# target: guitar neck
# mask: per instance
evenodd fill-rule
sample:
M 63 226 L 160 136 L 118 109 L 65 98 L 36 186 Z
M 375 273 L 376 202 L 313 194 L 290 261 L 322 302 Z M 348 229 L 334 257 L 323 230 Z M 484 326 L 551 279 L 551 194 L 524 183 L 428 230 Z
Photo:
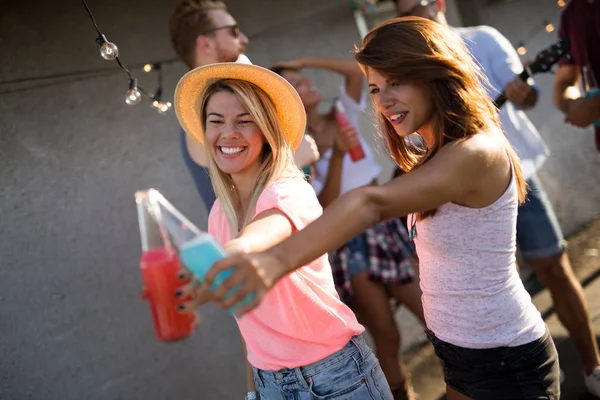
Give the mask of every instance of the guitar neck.
M 494 105 L 499 109 L 503 106 L 507 99 L 503 91 L 494 101 Z M 518 75 L 521 80 L 525 82 L 531 75 L 531 74 L 528 70 L 528 68 L 526 68 Z

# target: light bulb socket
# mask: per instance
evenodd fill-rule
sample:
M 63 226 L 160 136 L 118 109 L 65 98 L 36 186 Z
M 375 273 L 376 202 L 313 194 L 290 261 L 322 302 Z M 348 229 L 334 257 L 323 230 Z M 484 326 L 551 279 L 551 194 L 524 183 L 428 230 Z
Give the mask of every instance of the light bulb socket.
M 105 43 L 108 43 L 108 40 L 107 40 L 105 35 L 103 34 L 102 34 L 96 38 L 96 43 L 100 46 L 101 46 Z
M 160 102 L 161 101 L 162 93 L 162 89 L 160 86 L 156 91 L 153 97 L 155 100 Z
M 137 89 L 137 79 L 135 78 L 130 78 L 128 83 L 129 87 L 130 90 L 135 89 Z

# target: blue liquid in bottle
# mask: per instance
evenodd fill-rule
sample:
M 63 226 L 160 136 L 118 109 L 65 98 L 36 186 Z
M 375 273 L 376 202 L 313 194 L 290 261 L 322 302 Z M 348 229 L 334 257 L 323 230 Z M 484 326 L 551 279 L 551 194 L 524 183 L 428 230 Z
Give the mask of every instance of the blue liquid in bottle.
M 196 276 L 201 282 L 205 282 L 205 276 L 215 262 L 227 256 L 227 254 L 221 246 L 215 241 L 213 237 L 207 234 L 203 234 L 192 239 L 184 243 L 180 246 L 180 258 L 190 272 Z M 216 290 L 224 280 L 226 280 L 233 272 L 232 268 L 221 272 L 217 275 L 211 287 L 212 291 Z M 250 294 L 241 302 L 237 306 L 248 304 L 254 298 L 254 294 Z M 230 290 L 226 297 L 229 298 L 238 290 L 240 285 L 238 285 Z M 229 308 L 232 313 L 236 310 Z

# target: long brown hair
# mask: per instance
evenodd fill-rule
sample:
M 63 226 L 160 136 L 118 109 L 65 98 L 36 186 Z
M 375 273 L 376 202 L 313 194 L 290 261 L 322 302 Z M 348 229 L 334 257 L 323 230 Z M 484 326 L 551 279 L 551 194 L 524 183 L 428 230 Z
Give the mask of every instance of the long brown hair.
M 431 123 L 435 138 L 435 145 L 424 153 L 408 146 L 403 138 L 399 136 L 384 115 L 378 112 L 382 133 L 387 141 L 389 153 L 401 169 L 408 172 L 431 159 L 445 144 L 455 141 L 468 138 L 482 131 L 500 130 L 498 111 L 481 83 L 487 81 L 467 49 L 461 37 L 442 24 L 419 17 L 404 17 L 390 20 L 376 27 L 365 36 L 360 47 L 355 47 L 354 56 L 365 72 L 369 66 L 393 81 L 404 82 L 421 86 L 426 90 L 434 104 L 434 109 Z M 506 147 L 513 165 L 515 178 L 517 182 L 520 202 L 524 200 L 526 192 L 526 185 L 517 155 L 506 140 Z M 435 210 L 428 210 L 419 216 L 426 217 L 435 214 Z

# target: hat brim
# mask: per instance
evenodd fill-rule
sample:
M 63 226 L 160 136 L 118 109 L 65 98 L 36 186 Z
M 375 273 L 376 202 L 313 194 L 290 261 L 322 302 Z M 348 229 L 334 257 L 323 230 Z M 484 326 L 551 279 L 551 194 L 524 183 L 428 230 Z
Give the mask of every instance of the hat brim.
M 174 106 L 177 118 L 185 132 L 193 137 L 202 144 L 204 143 L 204 135 L 200 112 L 197 108 L 197 99 L 204 88 L 215 80 L 222 79 L 234 79 L 247 81 L 256 85 L 265 91 L 275 105 L 278 118 L 283 133 L 291 149 L 295 152 L 301 143 L 306 127 L 306 113 L 302 102 L 297 92 L 291 84 L 282 77 L 267 69 L 259 66 L 232 62 L 233 63 L 218 63 L 199 67 L 188 72 L 181 78 L 176 88 L 174 98 Z

